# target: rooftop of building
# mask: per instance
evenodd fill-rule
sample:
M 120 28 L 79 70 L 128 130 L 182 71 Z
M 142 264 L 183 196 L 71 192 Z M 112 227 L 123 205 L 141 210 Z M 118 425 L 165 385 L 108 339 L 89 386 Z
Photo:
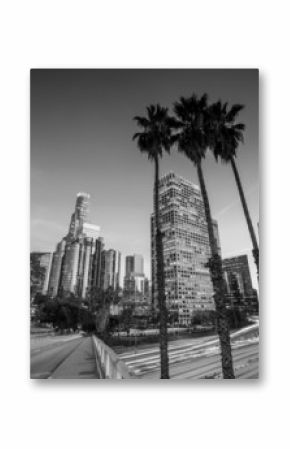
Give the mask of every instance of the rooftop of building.
M 224 263 L 228 263 L 243 262 L 247 261 L 248 263 L 248 256 L 245 254 L 240 254 L 242 255 L 238 255 L 230 257 L 223 258 L 222 262 Z
M 200 191 L 200 187 L 192 182 L 186 179 L 179 175 L 178 175 L 172 171 L 169 172 L 161 177 L 160 180 L 161 182 L 165 180 L 167 179 L 165 178 L 171 179 L 169 178 L 174 178 L 181 181 L 185 184 L 199 191 Z
M 84 197 L 89 199 L 90 198 L 90 194 L 89 194 L 85 192 L 79 192 L 78 194 L 77 192 L 77 197 Z

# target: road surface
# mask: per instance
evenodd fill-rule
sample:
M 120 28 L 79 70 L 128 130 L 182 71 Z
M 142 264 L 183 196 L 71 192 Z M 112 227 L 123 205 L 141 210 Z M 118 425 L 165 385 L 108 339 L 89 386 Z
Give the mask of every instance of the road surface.
M 93 379 L 98 378 L 96 364 L 93 347 L 93 342 L 91 337 L 75 336 L 62 336 L 50 337 L 31 338 L 31 379 Z
M 218 378 L 222 379 L 219 344 L 216 337 L 208 337 L 192 340 L 194 341 L 182 340 L 170 343 L 168 347 L 170 379 L 187 379 L 192 380 L 197 379 Z M 232 353 L 234 361 L 234 366 L 236 378 L 247 378 L 249 379 L 258 378 L 259 372 L 259 346 L 258 325 L 249 327 L 250 332 L 242 331 L 236 332 L 232 338 Z M 118 355 L 127 365 L 129 369 L 137 378 L 152 379 L 156 379 L 160 377 L 160 358 L 159 347 L 155 344 L 150 347 L 131 349 L 129 351 L 124 349 Z
M 31 338 L 31 379 L 94 379 L 99 378 L 92 338 L 75 335 L 69 336 L 55 336 Z M 216 336 L 177 340 L 168 344 L 170 379 L 188 380 L 201 379 L 222 379 L 219 342 Z M 236 378 L 245 378 L 249 379 L 258 378 L 259 374 L 259 323 L 252 325 L 233 333 L 231 337 L 232 353 Z M 117 352 L 119 357 L 128 367 L 133 376 L 140 379 L 160 379 L 160 352 L 158 344 L 149 344 L 132 348 L 114 348 Z

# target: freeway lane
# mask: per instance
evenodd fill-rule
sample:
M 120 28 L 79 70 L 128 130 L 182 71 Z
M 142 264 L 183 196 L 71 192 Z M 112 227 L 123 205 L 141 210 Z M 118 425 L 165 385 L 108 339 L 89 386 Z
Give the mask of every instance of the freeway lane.
M 213 355 L 205 356 L 195 360 L 194 361 L 190 360 L 186 363 L 178 364 L 171 368 L 171 379 L 202 379 L 207 377 L 222 378 L 220 358 L 219 354 L 215 354 Z M 240 348 L 233 348 L 233 354 L 235 374 L 238 379 L 242 373 L 245 378 L 249 370 L 254 371 L 258 374 L 258 344 Z
M 171 342 L 168 347 L 171 379 L 184 379 L 221 378 L 220 350 L 218 341 L 216 337 L 191 340 L 180 340 L 177 342 Z M 231 337 L 235 371 L 237 378 L 258 378 L 259 342 L 258 332 L 259 333 L 258 323 L 232 333 Z M 160 356 L 158 344 L 155 344 L 150 347 L 142 348 L 137 347 L 133 350 L 122 352 L 121 348 L 118 348 L 119 356 L 127 365 L 130 370 L 137 378 L 156 379 L 160 377 Z
M 79 336 L 73 338 L 65 337 L 55 337 L 55 341 L 50 337 L 46 343 L 42 340 L 38 348 L 34 342 L 31 348 L 31 379 L 45 379 L 49 378 L 58 379 L 89 378 L 97 378 L 95 361 L 92 338 Z
M 176 360 L 170 356 L 170 379 L 201 379 L 207 376 L 221 378 L 221 367 L 219 351 L 218 347 L 214 347 L 195 354 L 187 355 L 181 359 Z M 247 373 L 251 374 L 252 377 L 258 377 L 258 371 L 259 349 L 258 342 L 246 342 L 242 345 L 233 346 L 232 350 L 233 354 L 236 377 L 248 378 Z M 150 379 L 156 379 L 160 377 L 160 363 L 159 359 L 155 359 L 148 358 L 146 362 L 143 361 L 140 363 L 132 361 L 128 364 L 129 369 L 139 378 Z

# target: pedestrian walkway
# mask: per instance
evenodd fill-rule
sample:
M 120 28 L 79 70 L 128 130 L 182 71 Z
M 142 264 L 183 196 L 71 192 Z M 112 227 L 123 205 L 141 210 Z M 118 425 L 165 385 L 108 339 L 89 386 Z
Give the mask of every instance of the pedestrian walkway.
M 97 372 L 96 361 L 94 351 L 93 342 L 91 337 L 87 338 L 84 338 L 80 345 L 63 361 L 53 373 L 51 377 L 53 379 L 94 379 L 99 378 Z

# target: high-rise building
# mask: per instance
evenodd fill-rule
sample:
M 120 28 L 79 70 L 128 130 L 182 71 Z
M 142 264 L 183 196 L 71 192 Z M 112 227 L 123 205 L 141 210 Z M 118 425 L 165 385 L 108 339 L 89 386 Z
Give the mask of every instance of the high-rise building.
M 79 220 L 79 225 L 82 225 L 85 221 L 86 223 L 89 213 L 89 205 L 90 195 L 86 193 L 82 192 L 81 192 L 77 194 L 77 198 L 76 202 L 75 213 L 76 219 Z
M 53 255 L 52 267 L 51 274 L 48 286 L 49 295 L 54 298 L 60 293 L 71 293 L 81 298 L 85 298 L 90 288 L 93 287 L 101 288 L 101 255 L 104 248 L 104 244 L 103 239 L 99 237 L 100 233 L 100 227 L 88 222 L 89 200 L 90 196 L 86 193 L 79 193 L 77 196 L 75 209 L 71 217 L 68 234 L 57 246 L 56 250 Z M 118 258 L 113 264 L 113 285 L 119 285 L 119 277 L 118 264 L 121 260 Z
M 232 276 L 235 276 L 238 282 L 239 289 L 242 294 L 247 296 L 252 294 L 252 290 L 253 290 L 251 277 L 248 260 L 248 255 L 241 255 L 235 257 L 227 258 L 223 259 L 223 269 L 225 276 L 226 281 L 228 290 L 228 292 L 230 291 L 231 279 Z
M 95 239 L 92 237 L 82 237 L 84 238 L 79 238 L 80 248 L 78 267 L 77 289 L 77 293 L 80 297 L 85 298 L 88 292 L 91 287 L 101 288 L 101 252 L 104 246 L 102 238 Z
M 190 325 L 192 316 L 196 310 L 209 310 L 214 309 L 212 284 L 208 267 L 206 265 L 210 256 L 210 251 L 207 226 L 206 222 L 203 202 L 199 187 L 173 173 L 169 173 L 160 180 L 159 190 L 160 218 L 161 229 L 163 236 L 163 245 L 165 288 L 167 306 L 170 311 L 178 315 L 179 325 Z M 158 308 L 157 299 L 156 260 L 155 239 L 155 226 L 154 213 L 151 217 L 151 244 L 152 266 L 152 297 L 154 306 Z
M 87 222 L 89 211 L 89 203 L 90 195 L 86 193 L 78 193 L 76 199 L 75 210 L 71 217 L 71 219 L 69 227 L 69 231 L 67 237 L 67 241 L 72 241 L 77 238 L 82 231 L 83 225 Z
M 144 275 L 144 261 L 143 256 L 138 254 L 136 254 L 132 255 L 126 256 L 125 265 L 126 263 L 126 269 L 125 276 L 139 275 L 140 276 Z
M 51 269 L 52 261 L 53 256 L 52 253 L 36 252 L 32 252 L 30 255 L 31 291 L 32 297 L 39 293 L 46 295 L 48 291 L 48 286 Z
M 91 286 L 94 287 L 101 288 L 101 258 L 102 252 L 104 249 L 104 243 L 103 238 L 99 237 L 101 238 L 96 239 L 95 242 L 95 249 L 92 261 L 92 269 Z
M 67 242 L 65 250 L 65 253 L 62 266 L 61 281 L 61 285 L 60 287 L 62 292 L 66 292 L 76 294 L 77 292 L 78 268 L 80 252 L 80 244 L 77 240 L 72 242 Z
M 221 249 L 219 233 L 218 226 L 218 222 L 216 220 L 212 219 L 213 229 L 214 235 L 216 242 L 218 253 L 221 257 Z
M 143 256 L 138 254 L 133 255 L 126 256 L 125 262 L 126 264 L 126 269 L 124 279 L 124 289 L 123 294 L 125 299 L 131 301 L 144 300 L 145 285 L 144 266 L 144 261 Z
M 101 288 L 106 291 L 110 286 L 115 290 L 119 289 L 120 283 L 120 278 L 121 256 L 121 252 L 111 249 L 107 250 L 103 250 L 101 256 Z
M 65 252 L 66 242 L 64 238 L 62 241 L 57 244 L 56 250 L 53 254 L 53 256 L 51 270 L 48 287 L 48 295 L 51 297 L 56 297 L 59 291 L 59 288 L 61 279 L 61 275 L 63 259 Z
M 65 244 L 64 255 L 62 255 L 61 270 L 58 276 L 59 264 L 58 262 L 61 258 L 57 250 L 55 256 L 56 275 L 53 277 L 57 279 L 51 283 L 56 284 L 58 279 L 58 287 L 51 290 L 52 296 L 56 296 L 56 291 L 66 292 L 74 294 L 82 298 L 86 297 L 88 290 L 91 286 L 100 286 L 100 267 L 101 263 L 100 256 L 103 246 L 102 240 L 99 239 L 100 227 L 88 222 L 89 206 L 90 195 L 86 193 L 78 193 L 77 195 L 74 213 L 72 214 L 68 233 L 64 240 Z
M 257 297 L 256 292 L 253 288 L 247 255 L 241 255 L 239 256 L 223 259 L 223 270 L 227 288 L 227 296 L 228 306 L 232 305 L 238 302 L 240 306 L 250 310 L 249 311 L 253 310 L 257 308 Z
M 143 299 L 143 298 L 145 294 L 145 286 L 146 279 L 144 275 L 141 276 L 137 275 L 132 275 L 130 276 L 125 276 L 124 279 L 123 295 L 125 299 L 130 300 L 132 300 Z

